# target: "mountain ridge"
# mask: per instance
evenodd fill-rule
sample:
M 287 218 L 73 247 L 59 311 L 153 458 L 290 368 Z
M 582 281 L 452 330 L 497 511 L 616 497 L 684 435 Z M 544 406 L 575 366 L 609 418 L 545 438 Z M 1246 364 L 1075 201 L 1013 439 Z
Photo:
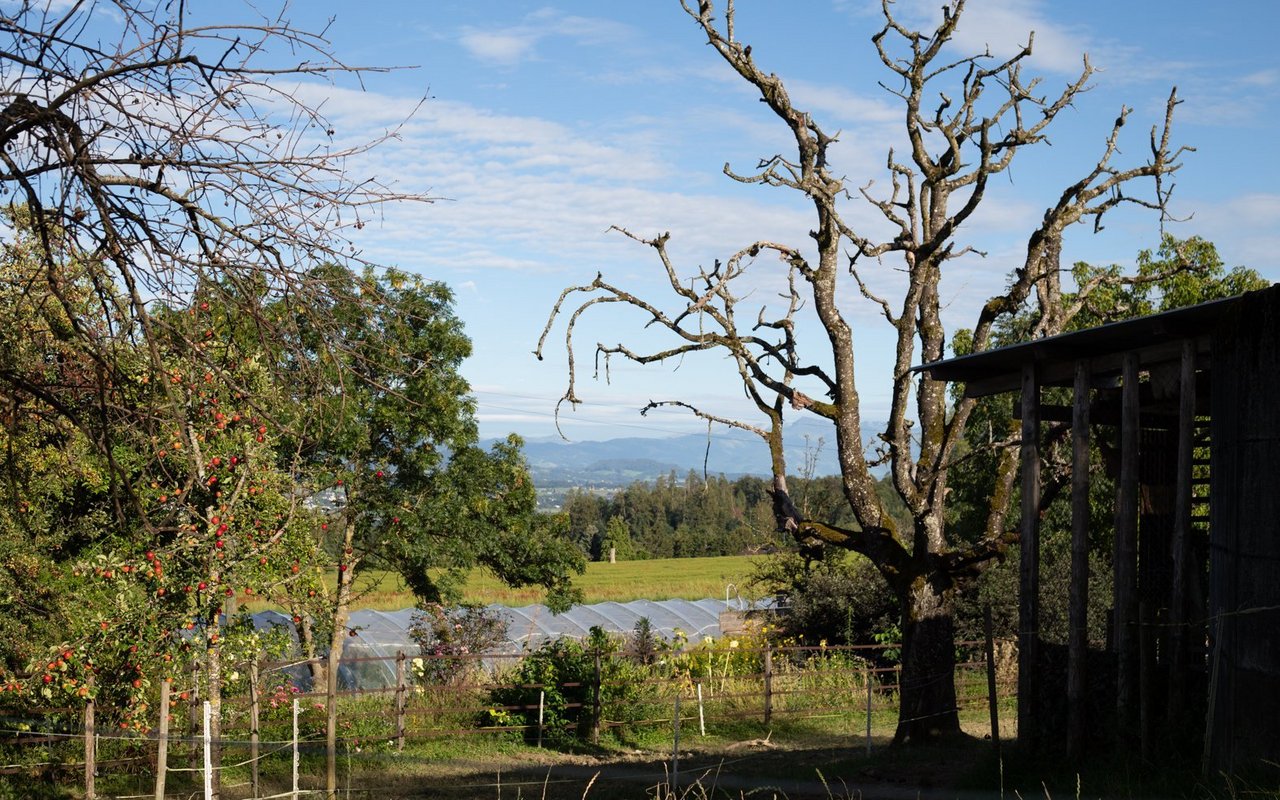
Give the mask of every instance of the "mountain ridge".
M 682 476 L 689 471 L 736 478 L 746 475 L 771 475 L 770 456 L 765 442 L 753 433 L 734 429 L 726 429 L 709 435 L 705 432 L 658 437 L 621 437 L 603 440 L 569 441 L 549 438 L 525 439 L 524 453 L 535 483 L 540 489 L 578 487 L 617 488 L 675 473 Z M 799 421 L 787 426 L 785 452 L 789 474 L 801 474 L 809 470 L 814 477 L 838 474 L 839 468 L 830 427 L 817 421 Z M 863 441 L 874 440 L 883 425 L 865 425 L 862 431 Z M 481 444 L 487 448 L 495 439 L 484 439 Z

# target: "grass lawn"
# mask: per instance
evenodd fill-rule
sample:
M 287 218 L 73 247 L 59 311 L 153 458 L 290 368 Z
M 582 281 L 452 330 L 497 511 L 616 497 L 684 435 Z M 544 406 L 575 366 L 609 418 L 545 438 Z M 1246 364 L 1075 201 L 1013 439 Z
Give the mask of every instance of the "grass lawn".
M 614 601 L 723 598 L 727 588 L 748 598 L 747 581 L 761 556 L 724 556 L 717 557 L 629 561 L 614 563 L 588 563 L 585 575 L 575 577 L 575 584 L 582 588 L 587 603 Z M 357 599 L 354 605 L 355 609 L 396 610 L 415 606 L 415 599 L 398 574 L 384 571 L 366 571 L 359 574 L 356 581 Z M 496 603 L 512 606 L 521 606 L 541 602 L 544 594 L 536 587 L 514 589 L 506 586 L 482 570 L 473 570 L 464 590 L 464 601 L 484 605 Z M 245 596 L 241 601 L 251 612 L 273 606 Z

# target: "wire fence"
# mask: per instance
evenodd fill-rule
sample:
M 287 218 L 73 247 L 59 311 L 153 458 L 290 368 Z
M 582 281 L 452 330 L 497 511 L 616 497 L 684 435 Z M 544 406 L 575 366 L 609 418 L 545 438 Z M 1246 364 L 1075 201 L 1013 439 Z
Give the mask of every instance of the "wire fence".
M 154 707 L 154 725 L 145 734 L 98 727 L 93 703 L 80 708 L 0 708 L 0 776 L 55 776 L 64 781 L 83 774 L 86 798 L 98 797 L 97 779 L 119 773 L 153 775 L 155 791 L 144 796 L 163 798 L 168 784 L 214 797 L 216 784 L 235 780 L 241 797 L 297 797 L 334 788 L 335 762 L 372 757 L 457 737 L 501 737 L 539 748 L 606 740 L 655 749 L 706 736 L 726 740 L 777 727 L 864 738 L 869 752 L 872 741 L 890 736 L 899 722 L 900 666 L 893 662 L 895 646 L 765 647 L 666 654 L 667 658 L 623 652 L 591 654 L 584 670 L 549 681 L 528 681 L 529 670 L 517 670 L 523 655 L 362 657 L 343 661 L 391 662 L 396 683 L 381 689 L 340 688 L 331 693 L 307 691 L 307 680 L 327 665 L 322 662 L 258 662 L 238 666 L 214 708 L 195 670 L 185 683 L 161 683 Z M 1017 675 L 982 641 L 958 644 L 956 671 L 920 677 L 920 681 L 955 682 L 955 710 L 972 726 L 981 724 L 998 744 L 998 701 L 1012 697 Z

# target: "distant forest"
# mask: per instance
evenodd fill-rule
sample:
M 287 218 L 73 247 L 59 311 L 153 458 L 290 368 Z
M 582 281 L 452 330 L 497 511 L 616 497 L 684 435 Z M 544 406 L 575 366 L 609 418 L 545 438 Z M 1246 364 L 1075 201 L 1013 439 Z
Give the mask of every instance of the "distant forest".
M 681 479 L 675 471 L 652 482 L 638 481 L 608 497 L 582 490 L 569 493 L 562 508 L 568 516 L 570 537 L 592 560 L 607 560 L 611 546 L 619 560 L 710 556 L 766 553 L 795 547 L 789 537 L 777 531 L 766 479 L 750 475 L 731 480 L 722 476 L 706 477 L 692 470 Z M 857 526 L 842 495 L 838 475 L 810 479 L 790 478 L 788 484 L 799 509 L 806 518 L 819 518 L 850 527 Z M 878 493 L 906 530 L 910 527 L 905 508 L 885 477 L 877 485 Z

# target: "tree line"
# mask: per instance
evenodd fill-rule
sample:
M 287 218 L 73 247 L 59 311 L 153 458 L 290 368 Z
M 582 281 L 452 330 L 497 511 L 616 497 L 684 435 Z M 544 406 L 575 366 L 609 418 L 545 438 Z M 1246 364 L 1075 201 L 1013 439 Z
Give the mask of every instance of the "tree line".
M 673 471 L 652 481 L 637 481 L 609 496 L 581 489 L 569 493 L 563 505 L 570 540 L 592 561 L 608 560 L 611 548 L 618 560 L 774 553 L 795 548 L 794 542 L 776 527 L 767 477 L 743 476 L 731 480 L 723 475 L 703 475 L 692 469 L 682 477 Z M 839 477 L 833 476 L 794 478 L 798 503 L 817 512 L 844 515 L 839 498 Z M 880 489 L 892 503 L 892 490 L 887 481 L 881 481 Z

